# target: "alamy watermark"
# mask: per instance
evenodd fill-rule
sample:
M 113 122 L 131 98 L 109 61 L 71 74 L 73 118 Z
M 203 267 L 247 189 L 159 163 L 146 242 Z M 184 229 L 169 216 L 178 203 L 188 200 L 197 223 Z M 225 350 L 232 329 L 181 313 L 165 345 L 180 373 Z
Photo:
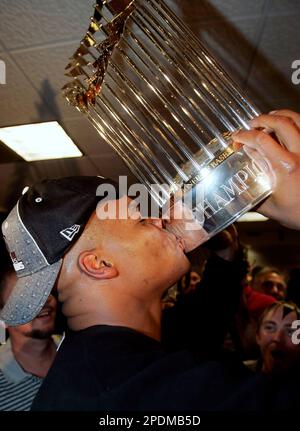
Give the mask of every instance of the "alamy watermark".
M 300 320 L 296 320 L 292 322 L 292 329 L 294 329 L 295 330 L 292 335 L 292 340 L 293 344 L 297 345 L 300 344 Z
M 0 59 L 0 85 L 5 85 L 6 83 L 6 65 L 4 61 Z
M 291 78 L 293 84 L 295 85 L 299 85 L 300 83 L 300 60 L 294 60 L 291 67 L 294 71 Z

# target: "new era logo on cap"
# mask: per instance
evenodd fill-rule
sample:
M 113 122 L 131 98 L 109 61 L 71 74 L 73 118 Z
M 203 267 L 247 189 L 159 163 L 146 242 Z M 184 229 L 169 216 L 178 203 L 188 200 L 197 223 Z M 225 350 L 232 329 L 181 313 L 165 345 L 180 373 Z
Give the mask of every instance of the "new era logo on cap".
M 72 226 L 61 231 L 60 230 L 60 234 L 64 237 L 69 241 L 71 242 L 76 234 L 79 232 L 81 226 L 76 224 Z

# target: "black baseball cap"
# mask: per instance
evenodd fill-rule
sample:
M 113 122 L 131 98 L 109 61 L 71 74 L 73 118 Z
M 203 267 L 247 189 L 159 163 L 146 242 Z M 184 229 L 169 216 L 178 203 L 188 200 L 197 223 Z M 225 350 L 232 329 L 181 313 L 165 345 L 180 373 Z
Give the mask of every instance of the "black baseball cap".
M 119 199 L 117 184 L 108 179 L 96 176 L 76 176 L 57 179 L 45 180 L 32 186 L 21 197 L 6 219 L 2 224 L 2 231 L 4 239 L 18 278 L 16 285 L 0 313 L 0 317 L 8 326 L 14 326 L 26 323 L 34 319 L 42 309 L 53 288 L 62 265 L 63 256 L 81 235 L 87 222 L 92 214 L 96 209 L 97 203 L 106 196 L 103 192 L 107 184 L 115 188 L 116 198 Z M 100 191 L 98 186 L 103 186 Z

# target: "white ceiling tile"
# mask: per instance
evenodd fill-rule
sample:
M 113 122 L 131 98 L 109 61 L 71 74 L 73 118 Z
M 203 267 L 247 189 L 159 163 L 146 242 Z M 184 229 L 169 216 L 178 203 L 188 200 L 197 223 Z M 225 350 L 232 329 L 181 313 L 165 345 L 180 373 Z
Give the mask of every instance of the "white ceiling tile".
M 281 14 L 283 15 L 300 13 L 300 4 L 299 0 L 270 0 L 269 10 L 269 14 Z
M 54 0 L 48 1 L 42 0 L 1 0 L 1 33 L 0 40 L 6 49 L 18 49 L 31 46 L 44 45 L 58 41 L 65 40 L 69 41 L 75 39 L 81 38 L 88 27 L 89 18 L 92 14 L 93 8 L 93 0 Z
M 36 121 L 38 117 L 37 112 L 37 106 L 42 102 L 38 94 L 31 85 L 23 74 L 18 68 L 10 59 L 6 54 L 2 54 L 1 58 L 6 64 L 6 85 L 0 85 L 0 98 L 1 102 L 0 109 L 0 127 L 12 125 L 23 124 Z
M 71 43 L 57 47 L 37 49 L 27 52 L 21 52 L 17 54 L 13 54 L 13 57 L 26 76 L 28 76 L 33 85 L 44 99 L 47 105 L 39 107 L 42 115 L 43 109 L 47 112 L 49 109 L 54 115 L 56 120 L 63 116 L 80 118 L 80 115 L 76 109 L 69 106 L 61 94 L 61 87 L 71 79 L 64 76 L 66 66 L 69 58 L 76 51 L 77 44 Z
M 254 61 L 248 84 L 255 90 L 258 103 L 266 104 L 275 99 L 290 99 L 291 101 L 299 100 L 300 92 L 300 85 L 294 85 L 291 80 L 292 73 L 293 71 L 291 67 L 293 61 L 299 58 L 300 35 L 298 27 L 299 19 L 300 15 L 289 16 L 288 20 L 277 16 L 269 17 L 266 23 L 262 37 L 258 48 L 258 52 Z
M 172 11 L 184 21 L 190 23 L 206 20 L 220 20 L 225 18 L 231 21 L 240 18 L 258 16 L 262 14 L 263 8 L 266 0 L 254 0 L 250 1 L 232 0 L 167 0 L 166 2 Z
M 242 85 L 246 77 L 253 55 L 257 41 L 258 34 L 259 20 L 254 18 L 246 20 L 240 20 L 231 22 L 223 23 L 214 22 L 213 25 L 204 21 L 198 24 L 197 34 L 202 43 L 208 48 L 215 57 L 232 77 L 237 82 Z

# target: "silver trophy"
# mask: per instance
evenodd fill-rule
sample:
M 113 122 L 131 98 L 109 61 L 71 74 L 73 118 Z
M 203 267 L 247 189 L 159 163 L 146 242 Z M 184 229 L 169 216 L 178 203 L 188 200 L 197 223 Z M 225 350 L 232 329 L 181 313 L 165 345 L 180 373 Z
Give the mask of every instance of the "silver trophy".
M 173 206 L 184 200 L 190 203 L 192 215 L 204 232 L 203 241 L 213 236 L 256 205 L 271 193 L 271 181 L 263 170 L 241 150 L 235 151 L 232 146 L 230 137 L 233 132 L 241 128 L 249 129 L 248 121 L 260 113 L 242 93 L 213 57 L 186 27 L 161 0 L 104 0 L 97 2 L 88 30 L 66 68 L 66 75 L 73 79 L 63 87 L 63 93 L 69 103 L 85 114 L 103 139 L 110 144 L 126 163 L 137 178 L 146 185 L 152 197 L 162 209 L 170 197 Z

